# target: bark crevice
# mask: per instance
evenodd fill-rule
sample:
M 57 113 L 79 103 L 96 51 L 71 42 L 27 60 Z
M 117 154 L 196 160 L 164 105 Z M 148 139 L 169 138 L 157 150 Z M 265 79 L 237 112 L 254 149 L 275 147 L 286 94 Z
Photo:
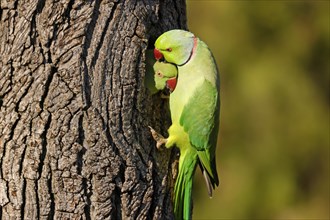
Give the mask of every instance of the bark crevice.
M 41 135 L 41 140 L 42 140 L 41 144 L 42 148 L 39 161 L 38 174 L 39 172 L 38 180 L 42 175 L 43 168 L 45 161 L 45 160 L 47 153 L 47 133 L 50 127 L 50 125 L 52 117 L 50 113 L 49 112 L 47 119 L 46 118 L 46 123 L 43 131 Z

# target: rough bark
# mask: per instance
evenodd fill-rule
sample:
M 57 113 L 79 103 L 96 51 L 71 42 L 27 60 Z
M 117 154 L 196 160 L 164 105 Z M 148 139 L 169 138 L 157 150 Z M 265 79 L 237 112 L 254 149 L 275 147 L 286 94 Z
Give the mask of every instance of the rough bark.
M 140 0 L 114 1 L 62 0 L 21 0 L 1 0 L 0 9 L 0 219 L 171 219 L 173 215 L 171 203 L 172 165 L 170 151 L 157 151 L 147 126 L 151 125 L 164 133 L 170 120 L 166 114 L 166 104 L 156 96 L 150 97 L 143 84 L 145 71 L 145 52 L 148 46 L 152 46 L 158 35 L 169 29 L 186 27 L 185 0 L 144 1 Z

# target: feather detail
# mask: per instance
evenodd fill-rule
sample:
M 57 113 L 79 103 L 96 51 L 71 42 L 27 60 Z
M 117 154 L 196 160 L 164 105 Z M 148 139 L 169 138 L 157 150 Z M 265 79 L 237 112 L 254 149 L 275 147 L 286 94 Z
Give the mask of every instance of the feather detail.
M 181 154 L 179 161 L 179 171 L 177 179 L 175 184 L 174 191 L 174 208 L 175 220 L 179 220 L 186 219 L 184 220 L 192 219 L 192 192 L 193 178 L 196 167 L 198 160 L 197 153 L 191 146 L 180 152 Z
M 213 189 L 211 181 L 207 172 L 204 168 L 203 170 L 203 174 L 206 184 L 208 192 L 209 197 L 212 198 L 212 187 Z

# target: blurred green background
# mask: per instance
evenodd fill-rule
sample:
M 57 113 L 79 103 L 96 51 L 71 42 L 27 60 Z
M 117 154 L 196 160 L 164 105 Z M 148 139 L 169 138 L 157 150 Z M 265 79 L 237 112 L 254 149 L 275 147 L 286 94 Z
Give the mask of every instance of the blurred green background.
M 194 200 L 193 219 L 329 219 L 329 60 L 329 21 L 330 1 L 217 1 L 187 0 L 188 28 L 209 45 L 217 61 L 221 74 L 221 120 L 220 145 L 217 150 L 218 169 L 221 180 L 221 186 L 217 188 L 212 199 L 208 198 L 206 188 L 200 171 L 196 171 L 193 196 Z

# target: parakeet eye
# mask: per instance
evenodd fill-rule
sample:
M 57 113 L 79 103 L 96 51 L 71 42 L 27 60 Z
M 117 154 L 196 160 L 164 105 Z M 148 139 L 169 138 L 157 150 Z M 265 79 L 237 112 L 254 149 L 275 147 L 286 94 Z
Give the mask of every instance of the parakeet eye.
M 156 72 L 156 73 L 158 77 L 163 78 L 163 74 L 159 71 Z
M 172 48 L 167 48 L 166 51 L 171 52 L 172 50 Z

